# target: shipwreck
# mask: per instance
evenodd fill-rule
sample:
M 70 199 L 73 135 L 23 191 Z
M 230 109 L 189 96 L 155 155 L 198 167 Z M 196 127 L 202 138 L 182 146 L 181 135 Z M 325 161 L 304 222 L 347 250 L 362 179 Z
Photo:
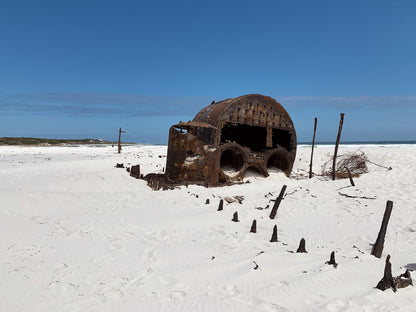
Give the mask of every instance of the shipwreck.
M 172 126 L 169 131 L 169 139 L 165 174 L 159 174 L 152 173 L 143 177 L 153 189 L 170 188 L 176 185 L 197 184 L 208 186 L 216 186 L 227 185 L 241 181 L 248 170 L 253 169 L 265 177 L 269 176 L 269 171 L 279 169 L 289 176 L 295 159 L 297 144 L 295 128 L 289 115 L 282 105 L 270 97 L 257 94 L 250 94 L 217 102 L 213 102 L 198 113 L 192 121 L 178 123 Z

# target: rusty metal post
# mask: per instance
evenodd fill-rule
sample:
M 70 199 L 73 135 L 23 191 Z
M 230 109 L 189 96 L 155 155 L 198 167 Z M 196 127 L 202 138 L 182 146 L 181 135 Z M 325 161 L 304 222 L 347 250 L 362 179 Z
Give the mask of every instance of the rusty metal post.
M 317 125 L 317 118 L 315 118 L 314 126 L 313 139 L 312 143 L 311 158 L 310 163 L 309 178 L 312 178 L 312 169 L 313 155 L 315 140 L 316 131 Z
M 341 116 L 340 120 L 338 133 L 336 141 L 335 149 L 334 154 L 332 172 L 332 180 L 335 180 L 336 163 L 336 159 L 338 150 L 339 142 L 340 140 L 343 123 L 345 113 L 341 113 L 340 116 Z

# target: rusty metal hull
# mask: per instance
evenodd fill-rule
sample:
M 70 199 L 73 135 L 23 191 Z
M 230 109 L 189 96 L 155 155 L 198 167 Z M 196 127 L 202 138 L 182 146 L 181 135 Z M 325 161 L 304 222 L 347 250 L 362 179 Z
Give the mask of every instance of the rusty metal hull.
M 264 176 L 268 176 L 268 172 L 274 167 L 289 175 L 292 169 L 296 154 L 297 141 L 296 134 L 291 118 L 285 109 L 275 100 L 266 96 L 255 94 L 251 94 L 211 104 L 200 111 L 192 121 L 179 123 L 170 127 L 166 171 L 164 175 L 158 175 L 152 174 L 144 177 L 153 188 L 169 187 L 176 185 L 182 185 L 190 183 L 211 186 L 225 185 L 241 181 L 248 169 L 254 169 Z

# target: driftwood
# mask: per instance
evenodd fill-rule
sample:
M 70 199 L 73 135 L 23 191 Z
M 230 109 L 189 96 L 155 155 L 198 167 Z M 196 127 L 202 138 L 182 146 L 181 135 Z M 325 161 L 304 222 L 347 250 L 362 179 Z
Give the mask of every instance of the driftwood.
M 232 221 L 235 222 L 239 222 L 238 216 L 238 212 L 235 212 L 233 215 Z
M 368 199 L 376 199 L 376 197 L 359 196 L 354 195 L 350 195 L 339 192 L 338 191 L 339 195 L 344 196 L 350 198 Z
M 303 237 L 300 241 L 300 242 L 299 246 L 296 252 L 299 253 L 307 253 L 307 252 L 305 248 L 305 240 Z
M 270 242 L 276 242 L 278 241 L 277 234 L 277 225 L 274 225 L 273 232 Z
M 337 179 L 349 178 L 349 173 L 353 179 L 353 177 L 359 177 L 360 175 L 368 172 L 367 162 L 370 162 L 364 152 L 360 151 L 360 152 L 351 153 L 347 153 L 337 156 L 336 170 L 335 174 Z M 330 177 L 332 176 L 332 167 L 330 167 L 330 163 L 332 159 L 327 160 L 323 165 L 322 175 Z
M 224 200 L 222 198 L 219 203 L 219 205 L 217 211 L 222 211 L 223 209 L 223 204 Z
M 243 204 L 242 203 L 245 197 L 243 196 L 234 196 L 232 197 L 224 197 L 224 199 L 227 203 L 231 203 L 238 202 L 239 204 Z
M 387 227 L 392 210 L 393 206 L 393 202 L 391 201 L 387 201 L 386 207 L 381 226 L 377 239 L 372 249 L 371 254 L 378 258 L 380 258 L 382 254 L 384 246 L 384 243 Z
M 340 120 L 338 134 L 337 136 L 335 148 L 333 160 L 332 175 L 332 180 L 335 180 L 336 163 L 336 159 L 339 145 L 341 134 L 343 123 L 344 117 L 344 113 L 341 113 L 340 116 Z
M 397 289 L 406 287 L 410 285 L 413 286 L 412 279 L 409 270 L 406 270 L 405 273 L 395 277 L 392 276 L 391 266 L 390 259 L 390 255 L 387 255 L 385 266 L 383 278 L 380 280 L 376 287 L 376 288 L 381 290 L 383 291 L 389 288 L 392 288 L 395 293 Z
M 312 169 L 313 155 L 315 140 L 316 131 L 317 125 L 317 118 L 315 118 L 314 127 L 313 138 L 311 152 L 310 168 L 309 173 L 309 178 L 312 178 Z
M 329 265 L 333 265 L 335 269 L 336 267 L 337 269 L 337 265 L 338 265 L 335 261 L 335 253 L 336 252 L 332 251 L 330 256 L 330 260 L 326 262 L 325 263 Z
M 278 197 L 276 199 L 273 207 L 269 217 L 271 218 L 269 219 L 274 219 L 276 215 L 278 209 L 281 201 L 283 199 L 284 193 L 287 187 L 288 186 L 284 185 L 283 186 Z
M 346 168 L 350 182 L 351 186 L 355 186 L 355 184 L 352 177 L 350 170 L 347 168 Z
M 410 285 L 413 286 L 412 277 L 411 279 L 410 271 L 407 269 L 404 273 L 398 276 L 393 278 L 393 284 L 395 289 L 404 288 Z
M 256 220 L 254 219 L 252 223 L 251 230 L 250 228 L 250 233 L 256 233 Z

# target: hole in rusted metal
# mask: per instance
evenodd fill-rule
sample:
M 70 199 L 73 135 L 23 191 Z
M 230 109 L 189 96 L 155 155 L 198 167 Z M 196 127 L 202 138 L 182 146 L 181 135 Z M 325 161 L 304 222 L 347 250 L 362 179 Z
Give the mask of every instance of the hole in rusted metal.
M 272 132 L 273 147 L 275 147 L 280 146 L 284 148 L 288 151 L 292 151 L 291 137 L 291 133 L 289 131 L 285 130 L 277 129 L 273 129 Z
M 289 167 L 289 163 L 287 157 L 281 153 L 277 152 L 277 153 L 272 154 L 269 158 L 267 162 L 267 167 L 268 171 L 286 171 Z
M 235 142 L 242 146 L 248 147 L 253 151 L 261 152 L 266 149 L 266 145 L 267 129 L 264 127 L 255 126 L 251 126 L 243 124 L 226 123 L 221 131 L 221 143 L 231 142 Z
M 232 176 L 239 172 L 242 168 L 244 164 L 244 157 L 241 151 L 237 149 L 233 148 L 232 149 L 228 149 L 224 151 L 221 155 L 220 162 L 220 167 L 223 172 L 228 176 Z
M 174 126 L 174 129 L 181 133 L 185 134 L 189 132 L 187 131 L 190 130 L 186 127 L 184 127 Z

